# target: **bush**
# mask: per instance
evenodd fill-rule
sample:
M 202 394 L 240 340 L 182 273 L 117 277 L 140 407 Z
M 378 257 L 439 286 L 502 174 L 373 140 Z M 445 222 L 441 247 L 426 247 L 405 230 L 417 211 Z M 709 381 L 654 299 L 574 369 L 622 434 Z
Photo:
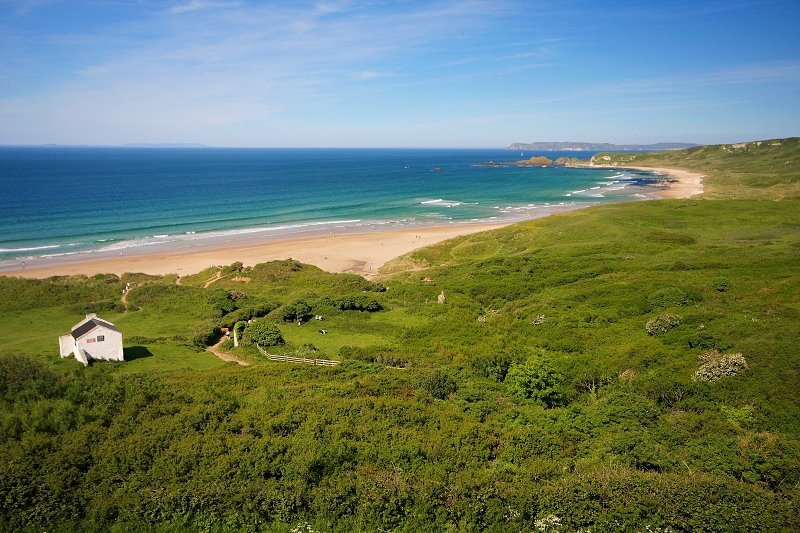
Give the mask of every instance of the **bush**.
M 445 399 L 451 394 L 455 392 L 458 388 L 456 381 L 451 375 L 443 371 L 437 369 L 431 373 L 421 376 L 416 383 L 417 387 L 428 392 L 433 397 L 439 399 Z
M 308 320 L 312 315 L 312 310 L 309 305 L 302 301 L 297 301 L 297 302 L 283 306 L 278 312 L 278 318 L 285 322 L 304 321 Z
M 646 330 L 649 335 L 656 335 L 663 334 L 673 328 L 678 326 L 683 322 L 680 316 L 669 314 L 661 314 L 649 320 L 646 324 Z
M 89 303 L 79 303 L 71 305 L 67 308 L 70 312 L 83 315 L 94 313 L 100 314 L 105 313 L 122 313 L 125 311 L 125 307 L 120 301 L 108 299 Z
M 647 299 L 651 307 L 655 309 L 681 307 L 703 300 L 702 296 L 694 291 L 688 292 L 676 287 L 670 287 L 662 289 L 650 294 Z
M 213 344 L 220 335 L 220 328 L 214 324 L 204 323 L 199 325 L 195 328 L 190 340 L 190 344 L 195 347 L 204 349 Z
M 214 310 L 217 316 L 221 317 L 237 309 L 237 305 L 235 301 L 236 298 L 229 292 L 223 289 L 215 289 L 208 297 L 208 302 Z
M 730 288 L 730 282 L 726 279 L 718 279 L 713 283 L 713 287 L 716 291 L 721 292 L 727 292 Z
M 506 378 L 509 369 L 514 361 L 510 355 L 501 353 L 492 353 L 484 355 L 479 355 L 470 360 L 470 365 L 481 375 L 499 382 L 503 382 Z
M 236 310 L 228 314 L 220 321 L 220 326 L 225 327 L 232 328 L 237 322 L 249 320 L 253 318 L 260 318 L 265 316 L 278 307 L 278 303 L 267 301 L 263 301 L 263 302 Z
M 22 355 L 2 355 L 0 359 L 0 397 L 7 395 L 12 399 L 17 399 L 21 392 L 26 391 L 35 396 L 50 396 L 57 387 L 57 378 L 47 367 L 35 360 Z
M 717 352 L 713 351 L 704 353 L 700 358 L 701 366 L 692 376 L 693 381 L 713 382 L 727 376 L 735 376 L 748 368 L 747 362 L 741 353 L 722 355 Z
M 271 322 L 264 319 L 260 319 L 252 322 L 245 330 L 245 340 L 256 344 L 260 346 L 272 346 L 283 345 L 285 342 L 279 329 Z
M 346 345 L 340 348 L 338 352 L 339 357 L 344 359 L 355 360 L 368 363 L 377 363 L 392 367 L 400 368 L 405 367 L 408 363 L 407 359 L 401 354 L 398 354 L 394 348 L 377 346 L 365 348 Z
M 508 371 L 505 382 L 510 392 L 518 396 L 535 401 L 548 408 L 554 407 L 562 403 L 563 397 L 557 388 L 562 377 L 553 370 L 546 361 L 533 358 L 523 363 L 513 365 Z
M 353 310 L 371 312 L 376 312 L 382 310 L 381 304 L 375 300 L 365 295 L 355 295 L 351 296 L 345 297 L 333 301 L 332 305 L 340 310 Z

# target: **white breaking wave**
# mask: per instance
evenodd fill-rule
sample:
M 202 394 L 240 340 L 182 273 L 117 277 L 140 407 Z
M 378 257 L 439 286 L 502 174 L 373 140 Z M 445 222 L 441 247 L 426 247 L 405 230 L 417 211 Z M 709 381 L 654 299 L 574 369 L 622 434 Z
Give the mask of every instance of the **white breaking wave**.
M 463 204 L 463 202 L 455 201 L 440 199 L 433 200 L 428 200 L 420 202 L 421 205 L 430 205 L 446 207 L 453 207 L 458 206 Z
M 0 248 L 0 253 L 7 253 L 22 252 L 52 249 L 61 247 L 61 245 L 47 245 L 43 246 L 32 247 L 10 248 Z
M 263 233 L 271 233 L 285 231 L 309 229 L 328 226 L 335 227 L 343 225 L 349 225 L 361 223 L 362 219 L 353 219 L 349 220 L 340 220 L 311 222 L 265 227 L 244 228 L 227 230 L 222 230 L 199 233 L 192 231 L 174 235 L 164 234 L 156 235 L 117 242 L 101 248 L 100 252 L 119 251 L 132 248 L 183 241 L 192 241 L 202 239 L 211 239 L 223 237 L 233 237 L 250 234 Z

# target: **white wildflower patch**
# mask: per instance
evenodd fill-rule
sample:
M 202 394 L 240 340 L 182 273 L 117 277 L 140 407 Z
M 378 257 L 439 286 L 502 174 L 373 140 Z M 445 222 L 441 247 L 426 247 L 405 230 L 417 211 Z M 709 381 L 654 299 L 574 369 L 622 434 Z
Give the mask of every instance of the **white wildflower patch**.
M 682 323 L 682 319 L 680 316 L 669 314 L 661 314 L 649 320 L 646 324 L 646 330 L 649 335 L 657 335 L 665 333 L 671 329 L 678 326 Z
M 736 353 L 723 355 L 715 351 L 707 352 L 700 356 L 701 367 L 692 375 L 692 381 L 714 382 L 724 377 L 736 376 L 748 368 L 746 360 L 741 353 Z
M 308 523 L 301 523 L 294 526 L 290 531 L 290 533 L 321 533 L 316 530 Z
M 561 519 L 555 515 L 551 514 L 541 518 L 535 519 L 534 525 L 535 529 L 540 532 L 553 531 L 557 530 L 561 525 Z

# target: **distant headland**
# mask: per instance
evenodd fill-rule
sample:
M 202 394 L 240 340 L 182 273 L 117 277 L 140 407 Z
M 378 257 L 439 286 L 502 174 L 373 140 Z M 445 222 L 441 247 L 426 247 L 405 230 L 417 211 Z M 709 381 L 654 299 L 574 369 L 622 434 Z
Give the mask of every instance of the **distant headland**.
M 698 145 L 690 143 L 660 143 L 645 145 L 636 144 L 628 145 L 619 145 L 608 143 L 564 142 L 535 142 L 531 143 L 513 143 L 508 145 L 506 149 L 517 151 L 629 151 L 652 151 L 675 150 L 690 148 Z

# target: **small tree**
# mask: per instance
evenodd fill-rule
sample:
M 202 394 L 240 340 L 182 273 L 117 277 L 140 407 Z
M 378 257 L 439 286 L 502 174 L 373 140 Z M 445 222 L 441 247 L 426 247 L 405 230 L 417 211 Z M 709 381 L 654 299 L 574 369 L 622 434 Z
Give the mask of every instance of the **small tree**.
M 280 331 L 274 324 L 267 320 L 261 319 L 252 322 L 245 331 L 245 338 L 251 342 L 261 346 L 273 346 L 282 345 L 285 343 Z

